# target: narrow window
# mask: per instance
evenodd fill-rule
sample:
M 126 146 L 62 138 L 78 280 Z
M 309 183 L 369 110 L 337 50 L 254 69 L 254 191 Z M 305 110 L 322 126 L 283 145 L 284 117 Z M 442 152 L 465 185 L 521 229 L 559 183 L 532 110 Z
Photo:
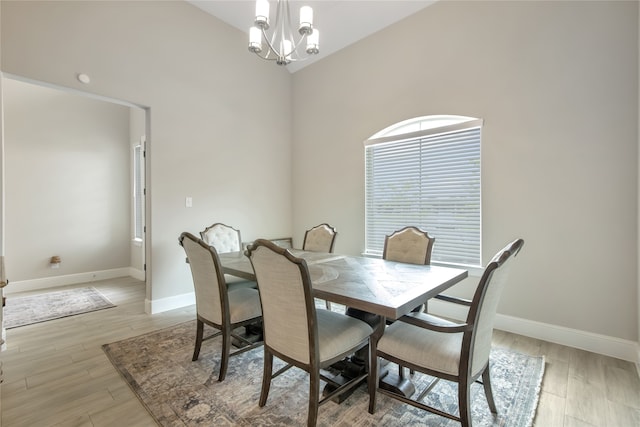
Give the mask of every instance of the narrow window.
M 455 116 L 427 116 L 400 122 L 377 133 L 365 142 L 365 253 L 378 256 L 382 254 L 385 236 L 405 226 L 412 225 L 420 227 L 436 239 L 432 254 L 432 262 L 476 266 L 481 266 L 481 222 L 480 149 L 482 120 L 469 117 Z
M 143 168 L 144 164 L 143 148 L 141 144 L 133 146 L 134 183 L 133 187 L 134 225 L 134 240 L 143 240 L 144 192 L 144 172 Z

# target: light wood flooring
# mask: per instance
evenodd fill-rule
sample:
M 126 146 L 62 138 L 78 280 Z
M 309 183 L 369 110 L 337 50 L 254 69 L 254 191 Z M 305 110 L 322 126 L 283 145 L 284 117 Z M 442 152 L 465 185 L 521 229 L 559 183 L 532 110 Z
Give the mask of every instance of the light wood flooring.
M 195 306 L 153 315 L 144 314 L 145 283 L 129 278 L 123 278 L 90 283 L 118 307 L 8 330 L 6 350 L 0 353 L 3 364 L 4 382 L 1 387 L 1 427 L 35 426 L 155 426 L 154 421 L 113 367 L 101 349 L 101 345 L 166 327 L 195 318 Z M 493 337 L 496 345 L 533 355 L 546 355 L 546 367 L 537 414 L 534 427 L 640 427 L 640 382 L 635 365 L 629 362 L 496 330 Z

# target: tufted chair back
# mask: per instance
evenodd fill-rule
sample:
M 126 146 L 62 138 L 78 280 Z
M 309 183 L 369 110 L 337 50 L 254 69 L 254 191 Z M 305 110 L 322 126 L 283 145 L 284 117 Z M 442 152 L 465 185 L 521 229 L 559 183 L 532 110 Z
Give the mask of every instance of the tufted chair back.
M 392 261 L 422 265 L 430 265 L 431 253 L 435 238 L 430 237 L 427 232 L 413 226 L 408 226 L 396 231 L 390 235 L 386 236 L 383 251 L 383 259 Z
M 325 252 L 329 253 L 333 252 L 334 243 L 337 232 L 335 228 L 325 223 L 323 223 L 306 231 L 303 243 L 303 250 L 318 252 Z
M 215 223 L 204 230 L 200 232 L 201 238 L 209 245 L 214 247 L 218 253 L 234 252 L 242 250 L 242 247 L 240 231 L 230 226 L 220 223 Z

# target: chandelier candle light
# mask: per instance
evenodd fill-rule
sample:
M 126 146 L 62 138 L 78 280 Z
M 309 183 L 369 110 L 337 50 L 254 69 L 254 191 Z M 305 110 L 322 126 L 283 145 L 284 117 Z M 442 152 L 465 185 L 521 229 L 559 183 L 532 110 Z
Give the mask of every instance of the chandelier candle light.
M 277 0 L 275 23 L 270 38 L 266 32 L 270 27 L 269 14 L 269 0 L 256 0 L 256 14 L 253 27 L 250 28 L 249 41 L 249 50 L 265 60 L 275 60 L 277 64 L 285 66 L 294 61 L 302 61 L 319 52 L 319 31 L 313 28 L 313 9 L 309 6 L 300 7 L 300 19 L 297 42 L 292 29 L 290 9 L 288 0 Z M 298 49 L 306 41 L 306 55 L 301 54 Z M 263 53 L 263 40 L 267 42 L 268 48 Z

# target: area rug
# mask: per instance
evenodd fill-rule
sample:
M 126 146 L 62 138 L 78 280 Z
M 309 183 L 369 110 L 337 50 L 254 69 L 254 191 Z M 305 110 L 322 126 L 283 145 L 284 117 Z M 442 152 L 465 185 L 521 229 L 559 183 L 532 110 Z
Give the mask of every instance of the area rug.
M 115 307 L 109 300 L 93 287 L 88 287 L 51 292 L 15 298 L 8 295 L 4 312 L 4 327 L 8 329 L 89 312 Z
M 263 363 L 263 348 L 258 348 L 230 358 L 226 380 L 217 383 L 220 359 L 221 337 L 205 341 L 198 361 L 191 362 L 195 336 L 195 320 L 155 332 L 113 343 L 103 345 L 103 349 L 113 364 L 160 426 L 305 426 L 307 419 L 309 376 L 304 372 L 294 368 L 273 380 L 267 404 L 262 408 L 258 407 Z M 499 415 L 495 418 L 489 410 L 481 384 L 472 385 L 472 418 L 475 427 L 499 426 L 526 427 L 531 425 L 536 410 L 544 368 L 544 358 L 530 356 L 495 347 L 491 355 L 492 386 Z M 459 423 L 422 411 L 379 393 L 376 414 L 368 414 L 368 395 L 364 384 L 340 404 L 329 402 L 319 407 L 318 426 L 417 426 L 458 427 Z M 441 381 L 426 399 L 428 403 L 449 411 L 457 412 L 456 384 Z M 418 374 L 412 378 L 418 387 L 430 379 Z M 281 366 L 275 360 L 274 371 Z

